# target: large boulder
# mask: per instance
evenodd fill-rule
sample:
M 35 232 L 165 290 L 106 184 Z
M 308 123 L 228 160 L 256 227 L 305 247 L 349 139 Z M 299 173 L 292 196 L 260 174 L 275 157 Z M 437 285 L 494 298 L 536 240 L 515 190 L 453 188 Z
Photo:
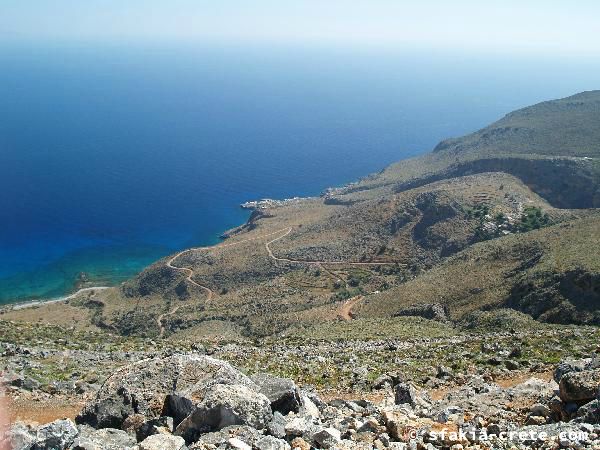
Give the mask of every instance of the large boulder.
M 176 428 L 175 434 L 185 438 L 186 442 L 193 442 L 200 434 L 212 431 L 217 431 L 225 427 L 233 425 L 247 425 L 259 430 L 265 428 L 272 418 L 271 404 L 268 398 L 262 394 L 243 385 L 216 385 L 206 392 L 202 400 L 194 405 L 193 410 Z
M 126 418 L 133 414 L 141 414 L 148 418 L 154 418 L 164 414 L 173 417 L 176 423 L 182 420 L 192 411 L 193 403 L 202 401 L 205 395 L 214 385 L 235 384 L 255 388 L 254 384 L 244 375 L 227 363 L 207 356 L 191 355 L 178 355 L 170 357 L 145 360 L 129 365 L 118 370 L 107 380 L 97 394 L 95 399 L 87 404 L 76 419 L 78 424 L 86 424 L 96 428 L 120 428 Z
M 36 434 L 33 428 L 21 422 L 15 422 L 3 437 L 0 434 L 0 448 L 6 448 L 14 450 L 30 450 L 36 441 Z
M 553 373 L 553 377 L 556 382 L 559 383 L 563 376 L 569 373 L 574 372 L 580 372 L 586 370 L 586 367 L 591 363 L 591 359 L 582 359 L 578 360 L 570 359 L 565 359 L 560 362 Z
M 589 402 L 595 399 L 598 393 L 600 385 L 600 369 L 588 370 L 578 372 L 570 372 L 562 376 L 559 383 L 560 397 L 563 402 L 567 403 L 572 402 L 580 404 Z
M 79 434 L 74 441 L 70 450 L 131 450 L 136 444 L 136 438 L 125 431 L 109 428 L 98 430 L 84 425 L 79 427 Z
M 293 381 L 289 379 L 275 377 L 267 374 L 260 374 L 252 377 L 252 381 L 259 387 L 259 391 L 263 394 L 270 400 L 273 411 L 277 411 L 286 416 L 290 411 L 296 413 L 300 410 L 301 404 L 301 399 L 298 389 Z
M 57 420 L 42 426 L 37 429 L 35 443 L 32 448 L 34 450 L 41 450 L 45 449 L 62 450 L 69 448 L 78 434 L 79 432 L 72 420 L 68 419 L 64 419 L 62 420 Z

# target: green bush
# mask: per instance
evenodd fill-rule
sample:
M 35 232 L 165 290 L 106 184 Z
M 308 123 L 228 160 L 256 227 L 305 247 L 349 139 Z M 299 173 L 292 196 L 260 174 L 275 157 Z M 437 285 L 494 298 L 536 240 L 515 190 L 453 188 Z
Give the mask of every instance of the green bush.
M 524 208 L 522 219 L 518 227 L 520 232 L 525 232 L 541 228 L 550 225 L 550 219 L 548 214 L 543 213 L 540 207 L 528 206 Z

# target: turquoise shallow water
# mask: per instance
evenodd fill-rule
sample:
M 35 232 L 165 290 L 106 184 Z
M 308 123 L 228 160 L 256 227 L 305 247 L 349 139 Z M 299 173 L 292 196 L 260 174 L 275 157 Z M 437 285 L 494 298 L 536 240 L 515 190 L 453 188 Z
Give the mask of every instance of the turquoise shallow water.
M 1 45 L 0 53 L 0 303 L 33 298 L 57 297 L 74 290 L 82 271 L 91 284 L 116 285 L 160 257 L 189 246 L 217 243 L 219 234 L 248 218 L 237 205 L 256 198 L 316 195 L 327 186 L 338 185 L 381 169 L 391 162 L 429 150 L 442 138 L 473 131 L 517 107 L 597 87 L 595 63 L 539 61 L 386 51 L 301 48 L 200 48 L 196 46 L 146 47 Z

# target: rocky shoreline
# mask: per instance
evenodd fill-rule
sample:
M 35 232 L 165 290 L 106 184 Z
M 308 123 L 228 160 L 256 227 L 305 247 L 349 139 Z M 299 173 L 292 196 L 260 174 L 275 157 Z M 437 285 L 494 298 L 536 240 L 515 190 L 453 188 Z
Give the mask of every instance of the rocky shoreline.
M 62 297 L 51 299 L 32 300 L 28 301 L 7 304 L 0 307 L 0 311 L 13 310 L 18 310 L 37 307 L 42 305 L 63 302 L 65 302 L 76 297 L 80 294 L 86 292 L 91 292 L 103 290 L 112 288 L 105 286 L 94 286 L 92 287 L 82 288 L 71 294 Z
M 311 199 L 310 197 L 294 197 L 280 200 L 266 198 L 260 200 L 250 201 L 240 204 L 241 209 L 258 210 L 272 209 L 274 208 L 298 204 Z

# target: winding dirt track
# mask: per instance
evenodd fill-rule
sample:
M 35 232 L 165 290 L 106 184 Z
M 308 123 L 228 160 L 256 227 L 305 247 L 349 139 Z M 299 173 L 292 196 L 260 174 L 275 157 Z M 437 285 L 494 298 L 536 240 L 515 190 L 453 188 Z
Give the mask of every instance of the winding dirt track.
M 397 265 L 397 262 L 359 262 L 337 261 L 305 260 L 278 257 L 273 252 L 270 245 L 288 236 L 292 231 L 294 227 L 287 227 L 273 232 L 234 242 L 208 247 L 199 247 L 186 249 L 178 253 L 167 261 L 166 266 L 175 270 L 183 271 L 187 273 L 186 281 L 206 291 L 208 303 L 215 296 L 214 291 L 204 285 L 200 284 L 193 280 L 194 272 L 191 268 L 177 266 L 173 264 L 179 257 L 189 252 L 214 250 L 229 247 L 275 235 L 285 231 L 285 233 L 265 243 L 265 247 L 270 258 L 277 262 L 301 264 L 310 264 L 319 266 L 329 274 L 339 280 L 338 276 L 323 266 L 326 265 L 357 266 L 390 265 Z M 345 320 L 352 320 L 352 307 L 364 297 L 359 295 L 350 299 L 344 303 L 340 311 L 340 316 Z M 167 313 L 161 315 L 157 318 L 157 322 L 160 328 L 160 336 L 162 337 L 165 330 L 162 322 L 165 317 L 175 314 L 181 306 L 177 306 Z
M 206 302 L 210 302 L 215 295 L 213 290 L 206 286 L 200 284 L 193 280 L 194 272 L 191 268 L 185 267 L 180 267 L 173 264 L 180 256 L 189 252 L 207 250 L 211 250 L 223 248 L 241 244 L 247 242 L 274 235 L 287 229 L 282 229 L 274 232 L 235 242 L 208 247 L 199 247 L 186 249 L 176 254 L 167 261 L 166 266 L 175 270 L 183 271 L 187 273 L 186 281 L 206 291 L 207 295 Z M 174 314 L 180 309 L 181 305 L 179 305 L 168 312 L 160 315 L 157 319 L 157 323 L 160 329 L 160 337 L 164 336 L 165 329 L 163 323 L 164 318 Z M 289 227 L 288 233 L 292 230 Z
M 286 258 L 276 257 L 270 247 L 271 244 L 289 235 L 292 230 L 292 227 L 289 227 L 286 232 L 286 233 L 266 243 L 265 246 L 269 255 L 273 260 L 281 262 L 294 263 L 315 264 L 320 265 L 324 264 L 329 265 L 360 266 L 387 265 L 403 265 L 396 262 L 387 262 L 383 261 L 379 262 L 359 262 L 337 261 L 306 260 L 301 260 Z
M 186 280 L 192 284 L 206 291 L 208 295 L 207 301 L 210 301 L 214 295 L 214 292 L 208 287 L 200 284 L 193 280 L 194 273 L 192 269 L 185 267 L 181 267 L 173 265 L 174 261 L 184 254 L 196 251 L 220 249 L 237 245 L 277 234 L 285 230 L 287 230 L 286 236 L 293 229 L 291 228 L 278 230 L 274 232 L 230 243 L 207 247 L 202 247 L 190 248 L 182 251 L 173 256 L 166 264 L 167 267 L 177 270 L 184 271 L 188 274 Z
M 351 321 L 354 317 L 352 313 L 352 308 L 364 298 L 362 295 L 358 295 L 347 300 L 342 306 L 340 310 L 339 315 L 344 321 Z
M 157 319 L 157 323 L 160 329 L 159 337 L 163 337 L 165 330 L 164 326 L 162 322 L 165 317 L 175 314 L 179 309 L 182 305 L 179 305 L 174 308 L 168 312 L 160 315 Z

